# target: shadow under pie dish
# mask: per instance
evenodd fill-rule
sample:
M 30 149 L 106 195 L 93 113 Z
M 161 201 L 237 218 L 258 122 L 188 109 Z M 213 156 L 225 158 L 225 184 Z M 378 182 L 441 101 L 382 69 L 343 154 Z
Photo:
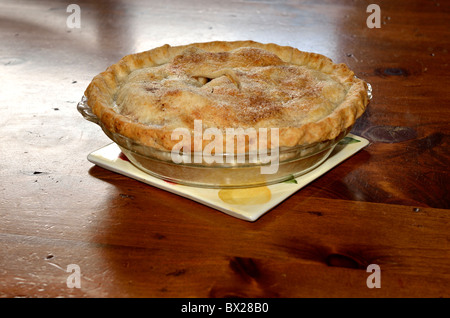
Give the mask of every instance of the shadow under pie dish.
M 355 122 L 364 112 L 369 100 L 370 86 L 355 75 L 346 65 L 333 63 L 329 58 L 290 47 L 246 41 L 197 43 L 181 46 L 164 46 L 140 53 L 128 55 L 95 77 L 87 88 L 78 109 L 86 119 L 98 124 L 107 136 L 111 138 L 134 165 L 153 176 L 172 182 L 199 187 L 220 188 L 252 187 L 282 182 L 312 170 L 326 159 L 340 140 L 351 130 Z M 228 131 L 240 132 L 245 138 L 239 139 L 231 134 L 232 147 L 227 136 Z M 260 155 L 260 149 L 266 149 L 271 161 Z M 261 174 L 262 169 L 275 164 L 277 168 Z M 180 154 L 178 162 L 174 160 L 174 148 Z M 173 134 L 181 131 L 185 134 Z

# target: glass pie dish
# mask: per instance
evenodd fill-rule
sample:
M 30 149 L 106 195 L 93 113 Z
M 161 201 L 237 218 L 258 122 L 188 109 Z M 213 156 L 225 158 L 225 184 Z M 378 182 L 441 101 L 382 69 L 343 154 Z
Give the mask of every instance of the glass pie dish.
M 141 144 L 120 134 L 112 132 L 105 127 L 88 105 L 87 99 L 84 95 L 82 99 L 77 105 L 77 109 L 85 119 L 98 125 L 109 138 L 118 145 L 125 156 L 138 168 L 148 174 L 163 180 L 189 186 L 209 188 L 246 188 L 263 186 L 283 182 L 301 176 L 316 168 L 327 159 L 335 147 L 351 130 L 353 125 L 344 130 L 334 139 L 307 145 L 279 148 L 277 160 L 277 172 L 268 174 L 261 174 L 261 167 L 272 164 L 258 160 L 250 162 L 246 160 L 242 163 L 234 157 L 221 163 L 214 162 L 208 163 L 204 159 L 199 164 L 192 160 L 188 163 L 174 163 L 171 152 L 161 150 Z M 371 98 L 371 88 L 369 84 L 369 98 Z M 194 157 L 195 153 L 185 154 Z M 247 153 L 246 158 L 252 155 Z

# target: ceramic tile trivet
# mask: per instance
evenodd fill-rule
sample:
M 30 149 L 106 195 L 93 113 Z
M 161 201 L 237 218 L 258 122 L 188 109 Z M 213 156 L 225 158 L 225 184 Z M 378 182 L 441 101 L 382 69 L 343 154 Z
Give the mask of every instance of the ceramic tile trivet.
M 148 174 L 137 168 L 124 157 L 119 148 L 114 142 L 88 155 L 88 160 L 93 163 L 101 167 L 137 180 L 158 188 L 168 191 L 195 201 L 237 218 L 248 221 L 255 221 L 264 214 L 302 188 L 342 162 L 369 144 L 368 140 L 352 134 L 348 134 L 336 147 L 329 157 L 319 166 L 308 173 L 291 180 L 276 184 L 257 188 L 235 189 L 216 189 L 200 188 L 176 184 L 159 179 Z

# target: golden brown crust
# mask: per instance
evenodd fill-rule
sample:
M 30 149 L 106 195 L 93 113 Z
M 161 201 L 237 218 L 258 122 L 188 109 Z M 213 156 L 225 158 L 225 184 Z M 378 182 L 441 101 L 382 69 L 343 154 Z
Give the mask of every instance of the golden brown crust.
M 174 47 L 167 45 L 145 52 L 128 55 L 95 77 L 85 91 L 88 105 L 101 122 L 104 128 L 127 137 L 142 144 L 164 150 L 170 150 L 179 141 L 170 139 L 173 129 L 179 127 L 193 128 L 193 119 L 202 119 L 207 127 L 254 127 L 279 128 L 279 145 L 288 147 L 313 143 L 335 138 L 344 130 L 353 125 L 356 119 L 362 115 L 368 103 L 367 84 L 354 76 L 345 64 L 335 64 L 328 58 L 319 54 L 304 52 L 291 47 L 257 43 L 252 41 L 231 42 L 207 42 Z M 251 81 L 258 81 L 277 72 L 282 76 L 274 84 L 267 80 L 258 88 L 252 88 Z M 182 87 L 171 87 L 170 81 L 161 82 L 158 71 L 164 73 L 165 78 L 173 75 Z M 319 86 L 307 77 L 319 75 L 324 77 Z M 211 97 L 212 82 L 216 82 L 219 97 Z M 150 109 L 140 117 L 138 108 L 143 106 Z M 275 97 L 289 102 L 276 104 Z M 287 82 L 289 72 L 294 83 Z M 320 103 L 321 107 L 314 109 L 314 103 Z M 212 81 L 206 86 L 205 77 Z M 308 114 L 308 118 L 303 121 L 304 114 Z M 217 107 L 219 102 L 225 107 Z M 167 118 L 173 120 L 168 125 Z M 270 87 L 271 93 L 266 93 Z

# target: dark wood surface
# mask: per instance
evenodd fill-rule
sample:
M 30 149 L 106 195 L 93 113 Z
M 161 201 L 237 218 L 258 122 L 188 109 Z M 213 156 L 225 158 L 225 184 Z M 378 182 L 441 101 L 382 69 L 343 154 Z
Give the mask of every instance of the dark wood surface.
M 4 0 L 0 4 L 0 148 L 3 155 L 0 165 L 0 297 L 422 297 L 450 297 L 449 209 L 450 119 L 449 69 L 450 10 L 448 1 L 378 1 L 381 11 L 381 28 L 366 27 L 368 1 L 171 1 L 76 1 L 81 9 L 81 29 L 69 29 L 66 24 L 68 1 L 21 1 Z M 317 52 L 349 65 L 357 75 L 372 84 L 374 97 L 367 111 L 352 131 L 370 140 L 369 146 L 292 196 L 254 223 L 242 221 L 197 203 L 92 165 L 86 155 L 110 142 L 97 126 L 83 119 L 75 108 L 91 78 L 125 55 L 167 44 L 175 45 L 215 40 L 248 40 L 295 46 L 301 50 Z M 368 264 L 379 264 L 381 272 L 381 288 L 367 288 Z M 81 271 L 81 288 L 67 288 L 68 264 L 77 264 Z

